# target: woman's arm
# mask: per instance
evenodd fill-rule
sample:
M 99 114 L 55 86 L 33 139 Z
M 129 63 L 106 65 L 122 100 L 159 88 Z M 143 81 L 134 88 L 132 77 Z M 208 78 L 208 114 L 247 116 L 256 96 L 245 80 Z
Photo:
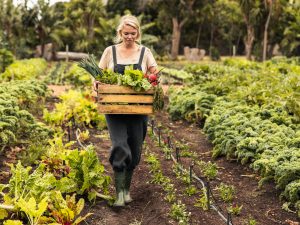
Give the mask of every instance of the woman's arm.
M 103 69 L 107 69 L 107 67 L 109 60 L 109 47 L 107 47 L 104 51 L 102 55 L 98 65 L 100 69 L 105 70 Z M 93 78 L 92 77 L 93 81 L 92 79 L 93 87 L 94 91 L 97 91 L 97 88 L 100 83 L 101 85 L 101 82 L 97 81 Z
M 157 74 L 159 71 L 157 67 L 158 66 L 151 66 L 150 68 L 149 66 L 147 73 L 153 74 Z

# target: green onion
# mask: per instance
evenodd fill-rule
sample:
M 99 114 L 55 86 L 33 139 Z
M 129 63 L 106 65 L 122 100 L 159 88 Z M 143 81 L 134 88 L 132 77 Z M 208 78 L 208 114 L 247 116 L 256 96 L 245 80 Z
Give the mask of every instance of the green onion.
M 100 75 L 101 77 L 103 74 L 102 69 L 99 68 L 96 62 L 94 55 L 90 55 L 90 53 L 87 58 L 82 59 L 80 63 L 78 63 L 78 66 L 84 69 L 89 73 L 96 79 L 96 77 Z

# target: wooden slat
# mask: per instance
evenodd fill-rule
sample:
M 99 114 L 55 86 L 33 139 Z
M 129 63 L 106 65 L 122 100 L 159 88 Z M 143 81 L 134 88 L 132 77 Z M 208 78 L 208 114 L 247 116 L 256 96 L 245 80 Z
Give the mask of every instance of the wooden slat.
M 99 95 L 98 102 L 99 103 L 142 103 L 149 104 L 153 103 L 153 96 L 151 95 L 125 95 L 127 94 L 121 95 L 106 95 L 102 94 L 104 95 Z
M 108 114 L 151 114 L 153 113 L 153 109 L 152 105 L 112 105 L 104 105 L 98 104 L 98 111 L 99 113 Z
M 152 94 L 154 93 L 153 89 L 151 89 L 145 92 L 137 92 L 132 89 L 133 88 L 123 86 L 115 85 L 98 85 L 98 93 L 102 93 L 113 94 L 113 93 L 118 94 Z

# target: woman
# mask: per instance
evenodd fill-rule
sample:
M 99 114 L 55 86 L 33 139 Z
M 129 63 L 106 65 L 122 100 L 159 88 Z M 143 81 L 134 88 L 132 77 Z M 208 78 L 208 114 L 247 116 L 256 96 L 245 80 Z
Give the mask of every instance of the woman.
M 113 168 L 115 181 L 116 193 L 116 200 L 113 206 L 123 206 L 132 201 L 129 190 L 134 169 L 138 164 L 140 160 L 142 145 L 146 135 L 147 127 L 147 115 L 136 115 L 112 114 L 110 115 L 106 115 L 106 119 L 112 143 L 112 147 L 109 160 Z M 124 74 L 125 66 L 129 65 L 133 65 L 133 68 L 143 71 L 144 74 L 148 72 L 156 74 L 158 72 L 157 68 L 157 64 L 150 50 L 147 48 L 138 44 L 141 38 L 140 24 L 135 16 L 127 15 L 121 18 L 120 23 L 117 29 L 116 45 L 110 46 L 106 48 L 100 60 L 99 65 L 100 69 L 111 69 L 115 72 L 122 74 Z M 94 87 L 96 84 L 94 81 Z

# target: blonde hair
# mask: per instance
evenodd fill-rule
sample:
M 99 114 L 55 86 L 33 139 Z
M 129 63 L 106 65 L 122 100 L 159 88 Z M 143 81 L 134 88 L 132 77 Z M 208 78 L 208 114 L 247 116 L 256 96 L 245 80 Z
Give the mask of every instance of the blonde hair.
M 128 25 L 136 29 L 137 31 L 137 39 L 136 41 L 140 43 L 141 41 L 141 33 L 140 24 L 138 20 L 135 16 L 131 15 L 126 15 L 122 17 L 121 18 L 119 24 L 116 31 L 117 31 L 116 36 L 114 40 L 115 43 L 121 43 L 123 41 L 122 38 L 121 32 L 124 26 L 127 25 Z

